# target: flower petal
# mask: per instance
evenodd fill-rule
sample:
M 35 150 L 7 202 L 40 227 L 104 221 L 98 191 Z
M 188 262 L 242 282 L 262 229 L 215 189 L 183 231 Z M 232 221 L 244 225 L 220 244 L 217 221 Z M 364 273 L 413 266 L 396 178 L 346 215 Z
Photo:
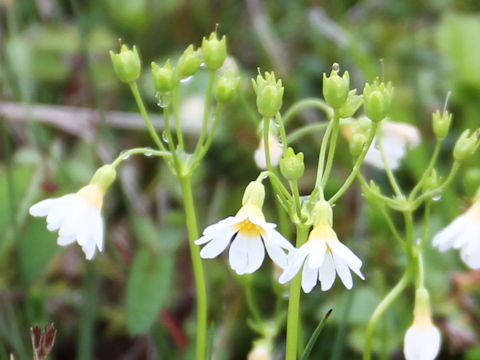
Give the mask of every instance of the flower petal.
M 232 267 L 239 275 L 252 273 L 260 267 L 263 261 L 265 254 L 265 250 L 262 242 L 260 238 L 248 237 L 238 233 L 234 240 L 232 242 L 229 253 L 229 260 Z
M 320 268 L 324 260 L 327 250 L 327 245 L 325 241 L 321 240 L 319 241 L 312 242 L 310 253 L 306 261 L 306 266 L 310 267 L 312 269 L 316 269 Z
M 318 277 L 318 268 L 311 268 L 308 266 L 304 265 L 302 273 L 302 280 L 301 284 L 303 289 L 305 293 L 310 293 L 313 288 L 316 285 Z M 310 257 L 314 255 L 315 254 L 311 254 L 307 257 Z M 308 262 L 308 258 L 307 259 Z
M 29 212 L 32 216 L 37 217 L 42 217 L 47 216 L 50 210 L 55 204 L 58 200 L 59 199 L 45 199 L 35 204 L 30 207 Z
M 321 267 L 319 269 L 319 280 L 321 283 L 321 291 L 325 291 L 329 290 L 332 286 L 335 280 L 336 274 L 335 265 L 333 261 L 332 253 L 327 253 Z
M 455 219 L 445 228 L 436 235 L 433 239 L 433 245 L 441 251 L 445 251 L 452 247 L 455 240 L 458 234 L 463 230 L 464 226 L 468 221 L 468 219 L 465 215 L 461 215 Z
M 217 257 L 221 253 L 225 250 L 230 242 L 232 236 L 226 236 L 222 234 L 218 234 L 213 238 L 211 240 L 207 245 L 202 248 L 200 255 L 202 258 L 209 259 Z
M 288 260 L 287 267 L 281 275 L 278 281 L 282 284 L 284 284 L 294 278 L 297 274 L 303 264 L 308 253 L 308 247 L 304 247 L 309 243 L 303 245 L 298 249 L 291 250 L 288 256 Z
M 338 274 L 345 287 L 350 290 L 353 286 L 353 282 L 351 273 L 349 268 L 345 260 L 335 254 L 333 254 L 333 260 L 335 265 L 336 271 Z
M 352 269 L 360 269 L 362 265 L 362 261 L 344 244 L 337 239 L 328 239 L 328 245 L 334 255 L 339 257 L 343 259 Z
M 76 239 L 74 235 L 70 236 L 59 236 L 57 239 L 57 241 L 58 245 L 62 246 L 66 246 L 71 244 L 75 242 Z

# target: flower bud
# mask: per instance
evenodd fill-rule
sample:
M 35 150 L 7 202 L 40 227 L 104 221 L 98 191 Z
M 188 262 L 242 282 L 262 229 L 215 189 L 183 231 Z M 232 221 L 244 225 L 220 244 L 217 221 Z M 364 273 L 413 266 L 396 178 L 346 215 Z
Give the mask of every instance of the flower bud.
M 354 157 L 358 157 L 361 153 L 364 148 L 366 140 L 366 138 L 363 132 L 355 132 L 351 137 L 349 141 L 349 150 L 352 156 Z
M 275 76 L 273 72 L 269 73 L 265 72 L 265 78 L 258 74 L 256 81 L 252 79 L 252 84 L 254 88 L 257 98 L 256 102 L 258 111 L 263 117 L 268 118 L 275 117 L 278 112 L 279 112 L 282 105 L 284 90 L 281 80 L 276 81 Z
M 233 75 L 232 71 L 228 70 L 225 74 L 219 77 L 218 78 L 215 85 L 215 97 L 218 102 L 226 102 L 232 99 L 235 94 L 237 88 L 240 80 L 240 77 Z
M 460 162 L 466 160 L 472 156 L 475 152 L 479 145 L 479 141 L 480 129 L 477 130 L 471 134 L 469 129 L 466 129 L 460 136 L 455 145 L 453 152 L 453 156 L 455 160 Z
M 151 65 L 152 69 L 152 73 L 154 80 L 156 89 L 159 93 L 164 94 L 172 91 L 177 85 L 177 81 L 175 72 L 171 65 L 170 60 L 167 60 L 163 67 L 158 66 L 156 63 L 152 62 Z
M 423 188 L 423 192 L 427 192 L 436 189 L 440 184 L 440 179 L 435 169 L 434 168 L 425 180 L 422 187 Z
M 352 116 L 358 109 L 362 104 L 363 102 L 363 96 L 361 95 L 356 95 L 357 90 L 355 89 L 354 89 L 349 91 L 347 99 L 343 105 L 338 109 L 338 113 L 341 118 L 347 118 Z
M 220 68 L 223 64 L 225 60 L 227 55 L 226 48 L 226 41 L 225 34 L 219 41 L 215 32 L 212 32 L 209 37 L 208 40 L 204 37 L 202 41 L 201 52 L 202 52 L 202 56 L 206 66 L 210 70 L 216 70 Z
M 323 77 L 323 93 L 325 100 L 327 104 L 336 109 L 342 107 L 348 98 L 350 82 L 349 74 L 346 70 L 341 78 L 338 74 L 339 66 L 336 62 L 332 66 L 332 70 L 329 77 L 324 72 Z
M 259 343 L 254 345 L 254 346 L 249 353 L 247 357 L 247 360 L 271 360 L 272 356 L 270 348 L 267 344 L 261 342 Z
M 200 67 L 201 62 L 201 58 L 199 52 L 195 51 L 193 45 L 189 45 L 182 55 L 179 59 L 177 65 L 177 69 L 180 79 L 188 78 L 197 72 Z
M 262 183 L 258 181 L 253 181 L 248 184 L 248 185 L 245 190 L 244 195 L 242 201 L 242 205 L 244 205 L 249 202 L 260 207 L 264 206 L 263 205 L 264 200 L 265 196 L 265 189 Z
M 365 114 L 373 121 L 380 121 L 384 119 L 388 114 L 390 109 L 393 93 L 393 88 L 390 82 L 386 86 L 384 82 L 379 83 L 377 78 L 372 85 L 366 83 L 364 89 L 363 94 L 364 106 Z
M 452 118 L 452 114 L 447 111 L 443 111 L 441 114 L 438 110 L 432 115 L 433 130 L 437 138 L 441 139 L 445 138 L 448 134 Z
M 314 226 L 318 224 L 326 224 L 330 226 L 334 225 L 333 224 L 333 213 L 332 208 L 328 201 L 323 200 L 319 200 L 315 205 L 313 211 L 313 224 Z
M 116 177 L 116 172 L 115 167 L 109 164 L 106 164 L 99 168 L 95 173 L 92 178 L 90 182 L 90 184 L 96 184 L 105 192 L 111 185 L 114 181 Z
M 279 159 L 280 170 L 282 174 L 287 180 L 292 181 L 297 180 L 303 176 L 304 170 L 304 156 L 302 152 L 295 154 L 293 148 L 289 147 L 286 152 L 283 158 Z
M 110 50 L 110 55 L 114 70 L 116 74 L 122 82 L 128 83 L 132 83 L 136 81 L 140 75 L 141 69 L 141 62 L 135 45 L 131 51 L 126 45 L 122 45 L 119 53 L 117 54 Z

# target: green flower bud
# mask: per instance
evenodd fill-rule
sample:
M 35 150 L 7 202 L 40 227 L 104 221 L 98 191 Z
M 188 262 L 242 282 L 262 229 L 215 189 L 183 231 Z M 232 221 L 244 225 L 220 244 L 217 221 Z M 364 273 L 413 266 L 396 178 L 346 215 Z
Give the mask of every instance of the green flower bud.
M 302 152 L 295 154 L 293 148 L 289 147 L 286 152 L 283 158 L 280 158 L 279 161 L 280 170 L 282 174 L 287 180 L 291 181 L 295 181 L 302 177 L 304 172 L 304 156 Z
M 225 60 L 227 55 L 226 46 L 226 37 L 224 36 L 219 40 L 218 40 L 216 32 L 212 32 L 208 40 L 204 37 L 202 41 L 201 52 L 202 52 L 202 56 L 206 66 L 210 70 L 216 70 L 220 68 L 223 64 Z
M 232 71 L 228 70 L 225 74 L 219 77 L 218 78 L 215 85 L 215 97 L 218 102 L 226 102 L 232 99 L 235 94 L 237 88 L 240 80 L 240 77 L 233 75 Z
M 430 300 L 428 291 L 424 288 L 417 288 L 415 296 L 415 300 L 414 315 L 421 315 L 419 316 L 426 315 L 430 316 Z
M 362 104 L 363 102 L 363 96 L 361 95 L 356 95 L 357 89 L 352 89 L 354 90 L 350 90 L 347 99 L 343 105 L 338 109 L 338 113 L 341 118 L 347 118 L 352 116 L 358 109 Z
M 341 78 L 338 74 L 339 66 L 336 62 L 332 66 L 332 70 L 329 77 L 324 72 L 323 77 L 323 95 L 327 104 L 336 109 L 342 107 L 348 98 L 350 82 L 349 74 L 346 70 Z
M 380 121 L 384 119 L 388 114 L 390 109 L 391 104 L 393 95 L 393 88 L 390 82 L 386 86 L 384 82 L 379 83 L 377 78 L 372 85 L 366 83 L 364 89 L 363 94 L 364 106 L 365 114 L 373 121 Z
M 158 66 L 156 63 L 152 62 L 151 65 L 152 69 L 152 73 L 154 80 L 156 89 L 159 93 L 164 94 L 170 92 L 177 87 L 177 80 L 175 72 L 171 65 L 170 60 L 167 60 L 163 67 Z
M 423 188 L 423 192 L 427 192 L 436 188 L 440 185 L 440 179 L 435 169 L 433 169 L 429 175 L 425 180 L 422 187 Z
M 136 81 L 140 75 L 141 69 L 141 62 L 135 45 L 131 51 L 126 45 L 122 45 L 119 53 L 117 54 L 110 50 L 110 55 L 114 70 L 116 74 L 122 82 L 128 83 L 132 83 Z
M 314 226 L 318 224 L 326 224 L 330 226 L 334 225 L 333 224 L 333 213 L 332 208 L 328 201 L 323 200 L 319 200 L 315 205 L 313 211 L 313 224 Z
M 201 58 L 199 52 L 195 51 L 193 45 L 189 45 L 182 55 L 179 59 L 177 65 L 177 69 L 180 79 L 188 78 L 197 72 L 200 67 L 201 63 Z
M 475 194 L 475 192 L 478 188 L 480 191 L 480 168 L 476 167 L 472 168 L 469 168 L 465 173 L 465 177 L 464 175 L 463 181 L 467 194 L 471 195 Z
M 352 156 L 357 157 L 359 156 L 364 148 L 366 140 L 366 136 L 361 132 L 355 132 L 351 137 L 349 141 L 349 150 Z
M 453 156 L 455 160 L 460 162 L 468 159 L 474 154 L 480 143 L 479 138 L 480 133 L 480 129 L 478 129 L 471 134 L 469 129 L 466 129 L 460 136 L 455 145 L 453 152 Z
M 281 80 L 276 81 L 275 76 L 273 72 L 269 73 L 265 72 L 265 78 L 258 74 L 256 81 L 252 79 L 252 83 L 257 97 L 256 102 L 258 111 L 263 117 L 268 118 L 275 117 L 278 112 L 279 112 L 282 105 L 284 90 Z
M 248 184 L 248 185 L 245 190 L 242 201 L 242 205 L 244 205 L 249 202 L 260 207 L 264 206 L 263 205 L 264 200 L 265 196 L 265 189 L 262 183 L 258 181 L 253 181 Z
M 432 115 L 433 130 L 437 138 L 441 139 L 445 138 L 448 134 L 452 118 L 452 114 L 447 111 L 443 111 L 441 114 L 438 110 Z
M 114 181 L 116 177 L 116 172 L 115 167 L 109 164 L 106 164 L 99 168 L 95 173 L 92 178 L 90 182 L 90 184 L 97 184 L 104 191 L 106 191 L 111 185 Z

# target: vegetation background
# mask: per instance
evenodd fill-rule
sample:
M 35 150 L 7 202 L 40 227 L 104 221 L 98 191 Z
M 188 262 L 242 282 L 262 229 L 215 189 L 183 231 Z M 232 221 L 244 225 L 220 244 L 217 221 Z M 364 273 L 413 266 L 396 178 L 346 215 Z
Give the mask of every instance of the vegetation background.
M 105 201 L 106 251 L 88 263 L 77 246 L 62 248 L 56 245 L 56 234 L 46 231 L 45 220 L 29 217 L 27 208 L 39 199 L 73 192 L 89 180 L 95 169 L 129 147 L 152 145 L 128 88 L 115 78 L 107 51 L 118 48 L 118 38 L 139 48 L 145 70 L 139 86 L 161 128 L 161 111 L 155 104 L 149 62 L 177 58 L 188 44 L 200 45 L 201 37 L 209 34 L 219 23 L 219 34 L 227 34 L 229 51 L 241 69 L 242 83 L 237 99 L 226 108 L 213 148 L 196 178 L 196 200 L 201 228 L 237 211 L 245 185 L 258 174 L 252 157 L 258 143 L 256 129 L 259 119 L 250 80 L 258 71 L 275 71 L 285 84 L 284 110 L 304 97 L 321 97 L 322 77 L 334 61 L 350 72 L 353 86 L 358 87 L 380 75 L 395 84 L 393 120 L 415 124 L 422 132 L 422 144 L 410 152 L 398 173 L 404 187 L 410 187 L 425 169 L 434 141 L 430 119 L 432 111 L 442 107 L 448 90 L 453 92 L 448 106 L 455 119 L 442 153 L 440 174 L 450 166 L 452 146 L 462 129 L 480 126 L 480 2 L 473 0 L 367 0 L 363 1 L 217 0 L 0 0 L 0 357 L 31 358 L 29 327 L 54 322 L 58 331 L 52 359 L 160 359 L 189 358 L 194 345 L 194 290 L 180 191 L 164 163 L 145 157 L 129 158 Z M 349 359 L 360 358 L 366 324 L 375 305 L 398 278 L 404 257 L 379 215 L 363 201 L 358 185 L 353 187 L 335 210 L 335 227 L 340 237 L 363 259 L 366 282 L 358 281 L 350 292 L 337 282 L 327 294 L 317 289 L 301 299 L 306 337 L 330 308 L 334 310 L 310 358 Z M 443 332 L 442 359 L 480 359 L 480 272 L 467 271 L 456 253 L 439 254 L 428 246 L 426 262 L 427 286 L 431 290 L 435 320 Z M 209 285 L 210 315 L 215 333 L 213 347 L 216 359 L 245 359 L 256 335 L 247 325 L 248 311 L 245 305 L 245 281 L 254 288 L 253 295 L 266 319 L 272 316 L 276 293 L 272 287 L 272 266 L 266 266 L 249 278 L 238 278 L 223 258 L 204 262 Z M 480 161 L 477 155 L 433 208 L 430 237 L 467 207 L 480 181 Z M 395 303 L 377 332 L 375 350 L 381 359 L 402 359 L 402 338 L 412 319 L 413 292 L 411 288 Z M 200 73 L 184 87 L 181 114 L 184 125 L 193 139 L 199 126 L 206 74 Z M 305 152 L 307 171 L 300 185 L 307 192 L 313 184 L 320 133 L 294 143 L 295 150 Z M 345 145 L 334 166 L 336 189 L 349 171 L 351 160 Z M 302 112 L 288 128 L 324 120 L 322 113 L 312 110 Z M 266 209 L 270 222 L 279 218 L 270 193 Z M 382 172 L 364 168 L 377 183 L 387 185 Z M 276 358 L 283 358 L 284 336 L 279 334 Z M 294 229 L 286 227 L 281 231 L 290 238 Z

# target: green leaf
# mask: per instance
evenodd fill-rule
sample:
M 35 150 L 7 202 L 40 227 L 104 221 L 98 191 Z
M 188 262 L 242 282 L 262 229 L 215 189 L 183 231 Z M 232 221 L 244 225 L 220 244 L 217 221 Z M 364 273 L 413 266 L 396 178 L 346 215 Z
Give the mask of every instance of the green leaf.
M 313 348 L 318 337 L 326 324 L 326 322 L 331 314 L 333 310 L 334 309 L 330 309 L 325 315 L 324 317 L 318 325 L 317 327 L 310 338 L 304 351 L 302 355 L 301 360 L 307 360 Z
M 172 282 L 172 275 L 174 262 L 174 258 L 170 253 L 163 256 L 156 256 L 143 247 L 136 253 L 131 269 L 127 286 L 126 304 L 127 320 L 127 326 L 128 330 L 131 335 L 139 335 L 147 333 L 157 318 L 160 311 L 168 297 Z

